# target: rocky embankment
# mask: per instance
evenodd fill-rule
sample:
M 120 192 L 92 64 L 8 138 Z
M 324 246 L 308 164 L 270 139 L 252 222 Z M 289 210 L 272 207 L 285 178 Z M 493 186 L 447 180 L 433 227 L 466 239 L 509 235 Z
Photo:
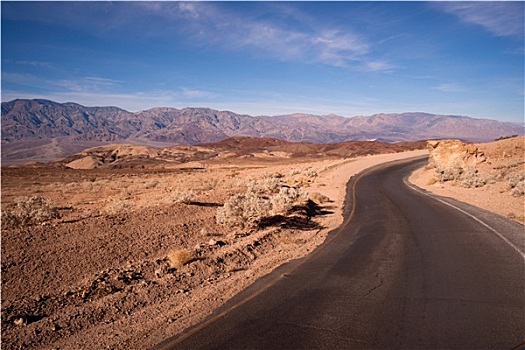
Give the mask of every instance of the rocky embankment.
M 525 167 L 525 136 L 519 136 L 497 140 L 493 142 L 476 144 L 467 143 L 457 140 L 436 140 L 428 141 L 429 159 L 427 167 L 416 172 L 411 176 L 410 180 L 417 185 L 437 194 L 448 196 L 464 201 L 522 222 L 524 221 Z

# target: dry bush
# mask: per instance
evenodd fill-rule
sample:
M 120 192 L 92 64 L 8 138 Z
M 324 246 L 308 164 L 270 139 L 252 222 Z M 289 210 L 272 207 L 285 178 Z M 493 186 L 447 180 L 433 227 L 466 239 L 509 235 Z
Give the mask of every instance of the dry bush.
M 54 207 L 50 201 L 41 196 L 32 196 L 30 197 L 22 197 L 15 199 L 15 204 L 9 209 L 2 211 L 2 227 L 14 227 L 38 224 L 59 217 L 58 208 Z
M 438 182 L 444 182 L 448 181 L 457 180 L 460 178 L 463 173 L 464 169 L 459 166 L 455 166 L 453 167 L 444 168 L 438 167 L 436 168 L 434 176 Z
M 190 189 L 191 190 L 181 190 L 174 192 L 171 196 L 174 202 L 178 203 L 191 204 L 195 195 L 194 191 Z
M 251 192 L 259 194 L 268 194 L 277 192 L 281 185 L 281 181 L 277 174 L 269 173 L 264 173 L 261 179 L 252 179 L 248 180 L 247 187 L 248 192 Z
M 214 180 L 206 180 L 202 182 L 202 186 L 198 189 L 200 190 L 203 191 L 208 191 L 216 189 L 218 184 L 218 180 L 216 179 L 212 179 Z
M 446 168 L 436 168 L 434 176 L 435 181 L 431 180 L 428 181 L 428 185 L 438 182 L 454 181 L 462 187 L 467 188 L 477 188 L 482 187 L 492 180 L 488 178 L 484 177 L 475 170 L 467 170 L 458 165 L 457 165 Z
M 167 258 L 169 265 L 171 269 L 179 269 L 186 264 L 190 262 L 194 259 L 194 253 L 187 249 L 183 249 L 177 248 L 168 253 Z
M 299 191 L 295 188 L 291 187 L 282 187 L 279 191 L 279 193 L 270 197 L 271 208 L 270 213 L 272 215 L 286 214 L 290 210 L 297 199 L 298 199 L 300 195 Z
M 298 175 L 300 174 L 309 178 L 313 178 L 318 176 L 318 174 L 313 168 L 309 167 L 305 169 L 298 169 L 296 168 L 290 171 L 289 176 L 293 176 Z
M 216 214 L 216 222 L 219 224 L 244 227 L 257 225 L 260 220 L 273 215 L 286 214 L 300 196 L 300 192 L 297 188 L 281 187 L 278 193 L 268 196 L 264 196 L 250 190 L 243 194 L 236 194 L 227 199 L 223 206 L 218 208 Z
M 222 207 L 218 208 L 216 214 L 216 221 L 218 224 L 242 227 L 252 227 L 257 225 L 262 219 L 267 217 L 286 213 L 293 205 L 300 195 L 299 189 L 283 185 L 282 181 L 283 177 L 281 174 L 271 173 L 265 173 L 256 179 L 252 178 L 245 182 L 246 190 L 244 193 L 237 193 L 227 199 Z
M 271 209 L 271 205 L 268 199 L 264 199 L 255 193 L 250 191 L 243 194 L 236 194 L 232 196 L 224 203 L 223 207 L 218 207 L 216 214 L 216 222 L 220 224 L 227 225 L 244 227 L 253 226 L 264 217 L 268 216 Z
M 157 180 L 152 180 L 150 181 L 145 184 L 145 188 L 148 189 L 152 189 L 156 187 L 159 183 L 159 181 Z
M 105 206 L 102 211 L 110 215 L 115 215 L 125 211 L 129 210 L 133 207 L 134 203 L 127 201 L 129 200 L 117 200 Z
M 317 177 L 318 176 L 317 172 L 312 168 L 310 167 L 306 169 L 305 169 L 303 173 L 303 175 L 304 175 L 311 178 Z
M 308 199 L 310 199 L 315 202 L 320 203 L 324 203 L 332 201 L 330 199 L 330 198 L 318 192 L 314 192 L 309 194 L 308 195 Z
M 517 197 L 525 195 L 525 174 L 513 173 L 507 176 L 511 195 L 515 197 Z
M 475 188 L 482 187 L 487 183 L 487 179 L 486 179 L 476 172 L 467 172 L 462 175 L 459 183 L 461 187 L 470 188 Z

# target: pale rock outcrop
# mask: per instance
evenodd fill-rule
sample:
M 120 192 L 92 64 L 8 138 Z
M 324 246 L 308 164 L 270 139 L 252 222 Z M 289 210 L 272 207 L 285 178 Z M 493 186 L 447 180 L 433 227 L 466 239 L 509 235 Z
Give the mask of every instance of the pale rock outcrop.
M 464 187 L 479 187 L 484 185 L 485 181 L 478 176 L 477 166 L 486 161 L 484 153 L 474 144 L 470 144 L 457 140 L 432 140 L 427 142 L 427 147 L 429 151 L 429 166 L 435 168 L 436 172 L 435 176 L 437 181 L 443 182 L 446 181 L 459 181 Z

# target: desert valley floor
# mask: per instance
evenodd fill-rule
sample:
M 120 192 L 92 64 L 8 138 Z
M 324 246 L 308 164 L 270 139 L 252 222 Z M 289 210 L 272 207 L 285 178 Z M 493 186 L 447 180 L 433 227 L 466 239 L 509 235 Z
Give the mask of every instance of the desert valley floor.
M 350 177 L 371 166 L 393 160 L 428 155 L 427 148 L 394 153 L 352 157 L 291 157 L 279 152 L 262 152 L 221 159 L 204 159 L 165 166 L 135 163 L 113 168 L 71 169 L 60 163 L 6 167 L 2 171 L 2 343 L 3 349 L 36 348 L 71 349 L 145 349 L 201 321 L 212 311 L 236 294 L 283 263 L 306 255 L 323 242 L 329 231 L 341 224 L 346 184 Z M 464 188 L 452 183 L 431 181 L 434 171 L 428 167 L 414 174 L 410 180 L 423 188 L 482 206 L 490 201 L 488 209 L 523 222 L 523 196 L 512 196 L 507 185 L 494 181 L 482 187 Z M 279 200 L 282 189 L 297 191 L 292 205 L 284 214 L 276 213 L 256 226 L 241 222 L 218 223 L 222 205 L 237 194 L 256 193 L 262 204 Z M 500 163 L 489 168 L 523 170 L 523 146 L 523 137 L 483 148 L 487 159 L 500 159 Z M 81 167 L 89 167 L 89 159 L 79 157 L 67 160 Z M 515 151 L 502 151 L 503 145 Z

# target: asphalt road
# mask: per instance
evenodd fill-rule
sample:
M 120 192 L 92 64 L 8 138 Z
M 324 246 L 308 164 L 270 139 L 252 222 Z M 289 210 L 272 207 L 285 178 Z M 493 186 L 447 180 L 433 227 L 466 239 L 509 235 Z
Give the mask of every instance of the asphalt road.
M 203 323 L 158 345 L 156 349 L 361 349 L 366 348 L 387 349 L 512 349 L 525 342 L 525 227 L 482 210 L 445 198 L 434 199 L 427 193 L 408 187 L 404 178 L 413 170 L 423 165 L 424 160 L 381 165 L 355 177 L 349 182 L 344 224 L 332 233 L 324 244 L 307 257 L 282 267 L 241 294 Z

